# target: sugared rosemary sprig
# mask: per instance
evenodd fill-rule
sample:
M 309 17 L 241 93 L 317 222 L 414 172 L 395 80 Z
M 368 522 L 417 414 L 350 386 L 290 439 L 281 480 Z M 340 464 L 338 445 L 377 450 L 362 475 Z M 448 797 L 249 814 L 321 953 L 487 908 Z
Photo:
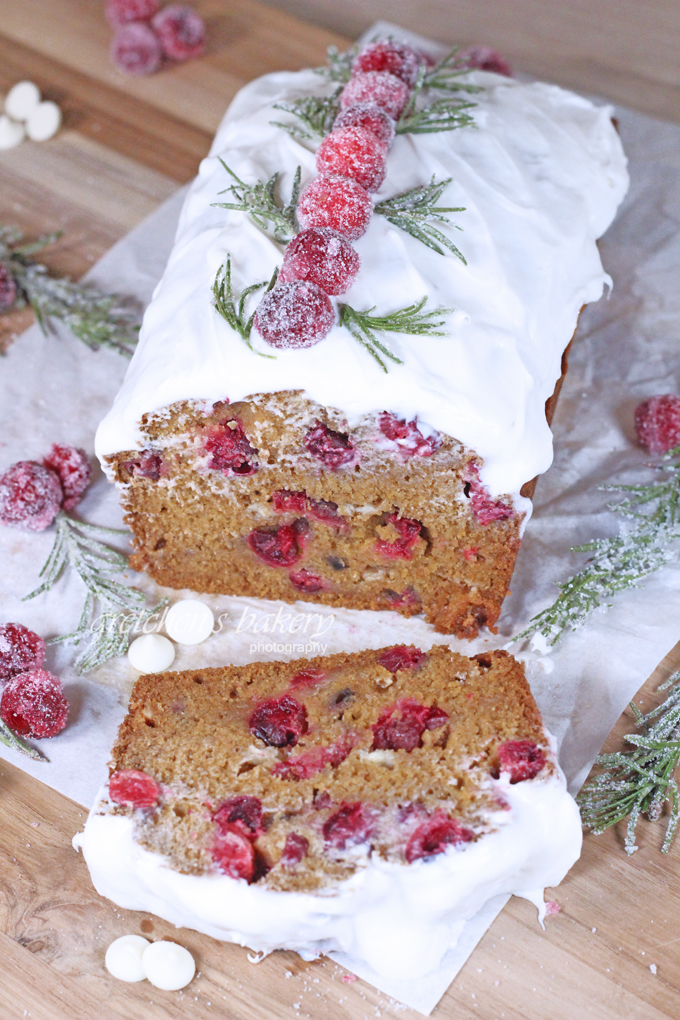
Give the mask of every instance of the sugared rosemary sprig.
M 19 737 L 10 730 L 3 720 L 0 720 L 0 743 L 21 753 L 34 760 L 48 761 L 45 755 L 39 750 L 27 744 Z
M 423 311 L 428 299 L 424 296 L 421 300 L 384 316 L 372 316 L 373 308 L 360 312 L 346 304 L 339 304 L 340 325 L 344 325 L 355 339 L 370 353 L 384 371 L 387 372 L 387 367 L 380 356 L 381 354 L 396 364 L 404 364 L 392 351 L 375 336 L 375 332 L 390 332 L 416 335 L 445 336 L 439 329 L 444 323 L 444 316 L 453 309 L 440 308 Z
M 408 191 L 378 203 L 375 207 L 375 213 L 382 215 L 392 224 L 402 229 L 441 255 L 445 255 L 446 248 L 467 265 L 466 259 L 452 241 L 429 221 L 433 220 L 452 225 L 445 213 L 466 211 L 464 207 L 441 207 L 437 205 L 445 188 L 452 182 L 451 178 L 436 182 L 434 174 L 430 184 L 416 187 Z
M 96 636 L 90 647 L 84 650 L 75 661 L 75 667 L 79 673 L 89 672 L 112 658 L 123 656 L 127 652 L 133 632 L 145 633 L 144 626 L 149 620 L 167 605 L 169 599 L 165 598 L 151 608 L 136 609 L 129 612 L 121 612 L 118 608 L 102 612 L 97 618 L 79 629 L 67 638 L 81 640 L 80 634 L 85 635 L 86 630 Z M 66 637 L 55 640 L 66 640 Z
M 460 79 L 470 73 L 470 67 L 460 60 L 458 56 L 460 46 L 454 46 L 451 51 L 432 67 L 426 70 L 423 75 L 423 88 L 452 92 L 465 92 L 472 94 L 482 91 L 481 86 L 475 86 Z
M 306 96 L 289 103 L 273 104 L 275 109 L 291 114 L 303 123 L 304 127 L 294 123 L 284 123 L 273 120 L 271 123 L 284 129 L 293 137 L 302 141 L 325 137 L 332 130 L 334 122 L 340 110 L 340 103 L 339 98 L 341 89 L 339 86 L 329 97 Z
M 337 82 L 344 85 L 350 80 L 352 64 L 358 52 L 359 48 L 356 44 L 345 51 L 339 51 L 337 47 L 331 45 L 327 49 L 327 65 L 315 69 L 316 73 L 324 78 L 328 81 Z
M 593 553 L 585 568 L 566 582 L 557 585 L 562 591 L 553 605 L 535 616 L 515 640 L 540 633 L 553 645 L 567 629 L 576 630 L 583 625 L 594 609 L 607 604 L 605 600 L 622 590 L 637 586 L 641 579 L 677 557 L 676 540 L 680 538 L 680 446 L 668 452 L 654 469 L 662 478 L 642 485 L 602 485 L 603 490 L 629 493 L 628 498 L 617 504 L 610 504 L 609 509 L 621 514 L 631 522 L 617 537 L 596 540 L 576 547 L 572 551 Z M 651 512 L 640 512 L 641 507 L 651 507 Z
M 298 230 L 296 215 L 297 205 L 300 191 L 301 167 L 297 167 L 294 177 L 290 201 L 285 205 L 276 194 L 276 187 L 279 175 L 277 171 L 267 182 L 257 181 L 252 186 L 245 183 L 219 158 L 220 163 L 235 182 L 218 194 L 232 193 L 235 202 L 211 203 L 215 207 L 244 212 L 250 215 L 254 222 L 264 231 L 271 234 L 276 241 L 284 244 L 291 240 Z
M 657 689 L 670 691 L 665 701 L 646 715 L 642 715 L 634 704 L 630 706 L 635 715 L 639 732 L 626 734 L 625 741 L 634 746 L 634 750 L 601 755 L 594 762 L 601 771 L 586 783 L 577 797 L 583 823 L 596 834 L 628 818 L 625 846 L 628 855 L 636 851 L 635 830 L 641 814 L 653 821 L 659 818 L 666 803 L 670 804 L 669 818 L 662 852 L 669 852 L 677 826 L 680 807 L 680 793 L 674 774 L 680 761 L 680 669 Z
M 262 357 L 276 360 L 275 356 L 262 353 L 254 348 L 250 339 L 255 313 L 255 309 L 247 318 L 246 313 L 246 304 L 249 296 L 263 287 L 267 287 L 267 293 L 275 285 L 278 274 L 278 268 L 274 273 L 268 285 L 265 281 L 247 286 L 238 297 L 233 293 L 231 271 L 231 255 L 227 254 L 226 262 L 217 272 L 212 288 L 215 309 L 240 336 L 250 350 Z
M 423 106 L 418 103 L 420 92 L 415 88 L 405 109 L 396 125 L 397 134 L 417 134 L 447 131 L 474 125 L 474 118 L 464 112 L 477 104 L 459 97 L 447 96 L 437 99 L 428 100 Z
M 140 315 L 132 303 L 117 296 L 104 294 L 91 285 L 77 283 L 66 277 L 59 278 L 49 275 L 47 268 L 32 258 L 35 254 L 59 239 L 61 233 L 46 234 L 31 243 L 20 244 L 23 235 L 17 228 L 0 225 L 0 268 L 4 267 L 14 282 L 16 290 L 13 304 L 3 307 L 4 312 L 30 305 L 44 334 L 54 333 L 54 320 L 62 322 L 79 339 L 95 350 L 101 347 L 108 347 L 128 357 L 132 355 L 138 338 Z

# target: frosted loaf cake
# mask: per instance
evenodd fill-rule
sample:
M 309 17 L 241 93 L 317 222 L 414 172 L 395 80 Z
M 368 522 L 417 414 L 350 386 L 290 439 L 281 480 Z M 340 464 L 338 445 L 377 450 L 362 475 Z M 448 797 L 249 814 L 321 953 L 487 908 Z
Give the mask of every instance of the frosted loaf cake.
M 97 452 L 119 490 L 135 540 L 134 565 L 169 587 L 423 614 L 438 630 L 469 638 L 498 618 L 530 505 L 521 488 L 550 465 L 553 441 L 545 413 L 582 305 L 599 298 L 607 281 L 595 242 L 611 222 L 628 185 L 624 155 L 609 110 L 549 84 L 522 84 L 493 73 L 476 71 L 455 80 L 479 89 L 471 94 L 426 86 L 454 82 L 455 67 L 428 69 L 413 51 L 388 45 L 361 51 L 352 68 L 336 60 L 334 83 L 311 71 L 267 75 L 244 88 L 231 105 L 185 202 L 168 267 L 145 316 L 140 343 L 116 402 L 97 432 Z M 416 222 L 440 233 L 432 248 L 394 212 L 420 197 L 430 213 Z M 418 133 L 444 104 L 457 128 Z M 269 198 L 279 211 L 263 218 L 264 185 L 276 176 Z M 308 128 L 320 109 L 323 140 Z M 271 292 L 247 290 L 274 278 L 280 274 Z M 302 191 L 294 216 L 297 167 Z M 218 205 L 249 205 L 252 214 Z

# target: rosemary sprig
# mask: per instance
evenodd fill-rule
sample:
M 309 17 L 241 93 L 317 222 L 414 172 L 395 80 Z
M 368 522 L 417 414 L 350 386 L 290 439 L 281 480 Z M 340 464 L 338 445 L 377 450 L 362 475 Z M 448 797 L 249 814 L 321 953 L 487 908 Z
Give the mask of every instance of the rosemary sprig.
M 278 274 L 277 268 L 267 286 L 266 281 L 250 285 L 244 289 L 239 298 L 233 293 L 231 270 L 231 254 L 228 253 L 224 264 L 217 272 L 212 288 L 215 309 L 240 336 L 250 350 L 262 357 L 275 360 L 275 356 L 269 355 L 256 350 L 253 346 L 250 338 L 255 315 L 255 310 L 246 318 L 246 303 L 249 296 L 266 285 L 268 293 L 275 284 Z
M 465 207 L 441 207 L 437 205 L 445 188 L 452 182 L 451 178 L 436 182 L 434 174 L 429 185 L 418 186 L 408 191 L 378 203 L 373 210 L 378 214 L 383 215 L 389 222 L 405 231 L 439 254 L 444 255 L 446 248 L 467 265 L 466 259 L 452 241 L 429 221 L 433 220 L 452 225 L 445 213 L 465 211 Z
M 0 743 L 21 753 L 34 760 L 44 761 L 48 761 L 45 755 L 39 750 L 27 744 L 19 737 L 11 731 L 4 721 L 0 720 Z
M 309 96 L 303 97 L 290 103 L 274 104 L 273 108 L 291 114 L 300 120 L 305 127 L 301 127 L 294 123 L 270 122 L 275 126 L 283 128 L 294 138 L 301 141 L 312 140 L 318 137 L 322 138 L 329 134 L 340 109 L 340 102 L 339 98 L 342 87 L 337 87 L 330 96 L 326 97 Z
M 316 73 L 323 77 L 328 81 L 337 82 L 344 85 L 350 80 L 352 64 L 358 52 L 358 46 L 356 45 L 345 51 L 339 51 L 337 47 L 331 45 L 327 49 L 327 65 L 315 69 Z
M 583 822 L 596 834 L 628 818 L 625 846 L 628 855 L 636 851 L 635 830 L 641 814 L 653 821 L 659 818 L 666 803 L 670 803 L 670 813 L 662 852 L 669 852 L 677 826 L 680 809 L 680 793 L 674 773 L 680 761 L 680 669 L 657 689 L 671 689 L 665 701 L 645 716 L 631 703 L 640 733 L 628 733 L 624 738 L 635 750 L 599 755 L 595 763 L 602 771 L 586 783 L 577 798 Z
M 13 307 L 24 307 L 30 305 L 44 334 L 54 332 L 53 320 L 59 320 L 94 351 L 104 346 L 128 357 L 132 355 L 138 338 L 139 324 L 139 311 L 117 296 L 103 294 L 91 285 L 76 283 L 67 277 L 57 278 L 49 275 L 46 267 L 33 259 L 34 255 L 58 239 L 62 233 L 47 234 L 30 243 L 20 244 L 23 235 L 18 229 L 0 225 L 0 265 L 4 266 L 13 279 L 16 287 L 16 299 Z
M 382 354 L 394 363 L 399 365 L 404 363 L 392 351 L 375 336 L 375 332 L 392 332 L 416 335 L 445 336 L 439 329 L 444 323 L 444 316 L 453 309 L 440 308 L 423 311 L 428 299 L 424 296 L 421 300 L 384 316 L 372 316 L 373 308 L 361 312 L 346 304 L 339 304 L 340 324 L 347 328 L 355 340 L 367 350 L 386 373 L 388 369 L 380 355 Z
M 476 93 L 482 91 L 481 87 L 470 84 L 461 80 L 462 77 L 470 73 L 470 69 L 458 56 L 460 46 L 454 46 L 451 51 L 432 67 L 424 72 L 423 79 L 423 87 L 442 91 Z
M 168 599 L 164 598 L 154 607 L 134 610 L 128 613 L 121 613 L 118 609 L 105 611 L 89 625 L 89 630 L 98 636 L 89 649 L 84 650 L 75 661 L 75 667 L 79 673 L 89 672 L 110 659 L 124 655 L 129 647 L 132 633 L 141 629 L 152 617 L 167 605 Z M 82 631 L 78 630 L 74 634 L 78 634 Z
M 464 112 L 477 104 L 457 97 L 448 96 L 430 101 L 419 108 L 417 103 L 419 92 L 416 86 L 405 109 L 396 125 L 396 134 L 403 134 L 408 133 L 417 134 L 447 131 L 474 125 L 474 118 Z
M 577 547 L 572 551 L 593 553 L 585 568 L 559 587 L 561 591 L 554 604 L 533 617 L 528 626 L 514 640 L 540 633 L 553 645 L 567 629 L 575 630 L 583 625 L 591 613 L 616 592 L 637 586 L 641 579 L 663 566 L 677 555 L 672 543 L 680 537 L 680 446 L 668 452 L 655 469 L 662 479 L 639 485 L 607 485 L 602 489 L 629 493 L 628 497 L 619 504 L 610 504 L 609 508 L 634 522 L 617 536 L 605 539 L 598 539 Z M 651 512 L 640 512 L 639 508 L 652 505 Z
M 211 203 L 215 207 L 246 212 L 263 231 L 269 233 L 270 229 L 274 240 L 284 244 L 291 240 L 299 228 L 297 223 L 296 212 L 300 190 L 301 166 L 297 167 L 294 177 L 290 201 L 285 205 L 276 194 L 276 186 L 279 176 L 278 171 L 266 182 L 258 181 L 252 185 L 245 184 L 220 158 L 220 162 L 234 182 L 218 194 L 231 193 L 235 202 Z

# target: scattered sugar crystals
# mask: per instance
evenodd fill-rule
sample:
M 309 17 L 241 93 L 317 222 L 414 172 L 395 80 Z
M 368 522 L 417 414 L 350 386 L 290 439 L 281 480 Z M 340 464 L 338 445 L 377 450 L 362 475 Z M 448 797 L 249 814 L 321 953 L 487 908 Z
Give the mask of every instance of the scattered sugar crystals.
M 18 145 L 27 137 L 34 141 L 44 141 L 54 137 L 61 125 L 62 117 L 60 109 L 57 104 L 50 100 L 42 101 L 39 88 L 32 82 L 27 80 L 16 83 L 7 94 L 4 104 L 4 112 L 0 117 L 0 150 L 10 149 Z
M 181 644 L 188 645 L 195 645 L 203 642 L 211 635 L 214 625 L 213 613 L 206 604 L 196 599 L 185 599 L 177 602 L 169 610 L 165 619 L 165 629 L 170 638 Z
M 185 987 L 193 979 L 195 972 L 195 963 L 190 951 L 172 942 L 160 941 L 151 943 L 140 935 L 126 935 L 117 939 L 108 947 L 105 958 L 105 967 L 114 977 L 125 982 L 138 982 L 147 979 L 153 986 L 163 990 L 174 991 Z
M 175 657 L 175 650 L 171 640 L 159 634 L 145 634 L 135 639 L 128 648 L 127 656 L 132 666 L 140 672 L 145 673 L 161 672 L 169 668 Z

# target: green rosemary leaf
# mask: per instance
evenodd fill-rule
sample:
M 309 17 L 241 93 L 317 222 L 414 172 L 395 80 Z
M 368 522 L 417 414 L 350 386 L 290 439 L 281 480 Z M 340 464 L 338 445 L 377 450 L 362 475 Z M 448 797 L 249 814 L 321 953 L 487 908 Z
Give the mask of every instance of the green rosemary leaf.
M 456 46 L 441 60 L 431 68 L 425 71 L 423 78 L 423 87 L 442 91 L 476 93 L 482 91 L 481 87 L 470 84 L 460 79 L 470 73 L 470 68 L 458 58 L 458 54 L 460 47 Z
M 416 108 L 414 96 L 397 123 L 396 128 L 397 135 L 409 133 L 416 134 L 448 131 L 474 125 L 474 118 L 464 112 L 477 104 L 459 98 L 447 97 L 440 98 L 428 103 L 420 109 Z
M 215 309 L 239 335 L 251 351 L 261 357 L 275 360 L 275 356 L 262 353 L 254 348 L 250 339 L 255 313 L 254 311 L 247 319 L 245 311 L 247 299 L 258 290 L 266 286 L 266 293 L 274 286 L 278 273 L 276 269 L 268 285 L 266 281 L 250 285 L 243 291 L 238 299 L 238 308 L 236 304 L 237 299 L 233 291 L 231 269 L 231 256 L 228 252 L 225 263 L 218 271 L 212 286 Z
M 340 93 L 343 87 L 337 87 L 329 97 L 306 96 L 289 103 L 274 104 L 274 108 L 293 115 L 302 123 L 303 127 L 294 123 L 284 123 L 273 120 L 271 123 L 284 129 L 293 137 L 302 141 L 312 140 L 325 137 L 332 130 L 334 122 L 340 110 Z
M 212 203 L 213 207 L 245 212 L 266 233 L 271 232 L 273 239 L 280 243 L 288 243 L 295 235 L 298 229 L 296 213 L 301 173 L 301 167 L 297 168 L 293 184 L 291 199 L 286 205 L 277 197 L 276 190 L 279 173 L 275 173 L 267 182 L 258 181 L 252 185 L 245 184 L 220 157 L 220 162 L 234 182 L 218 194 L 230 193 L 235 200 L 231 202 Z
M 78 657 L 74 663 L 79 673 L 89 672 L 112 658 L 123 656 L 127 652 L 134 630 L 144 632 L 144 625 L 168 603 L 168 599 L 164 598 L 154 607 L 122 614 L 116 611 L 107 611 L 101 614 L 99 618 L 90 625 L 88 632 L 94 636 L 90 645 Z M 85 626 L 69 636 L 76 643 L 80 642 L 85 635 Z
M 36 748 L 32 747 L 26 743 L 9 729 L 4 721 L 0 720 L 0 743 L 21 753 L 34 760 L 43 761 L 48 761 L 45 755 Z
M 383 215 L 389 222 L 403 230 L 441 255 L 446 255 L 446 248 L 467 265 L 465 258 L 452 241 L 429 221 L 433 220 L 451 225 L 448 217 L 445 213 L 466 211 L 464 207 L 445 207 L 437 205 L 444 190 L 451 183 L 452 178 L 436 181 L 434 174 L 429 184 L 415 187 L 404 193 L 382 201 L 376 205 L 374 211 L 378 214 Z
M 453 309 L 439 308 L 423 312 L 428 299 L 424 296 L 421 300 L 385 316 L 372 316 L 373 308 L 361 312 L 346 304 L 339 304 L 340 324 L 346 327 L 354 338 L 367 349 L 386 373 L 387 367 L 379 355 L 382 354 L 396 364 L 404 364 L 392 351 L 375 336 L 375 332 L 392 332 L 416 335 L 445 336 L 439 329 L 444 323 L 444 317 Z
M 359 46 L 355 45 L 346 51 L 339 51 L 337 47 L 333 46 L 329 46 L 327 50 L 327 65 L 315 69 L 316 73 L 329 81 L 338 82 L 345 85 L 350 79 L 352 64 L 358 52 Z

